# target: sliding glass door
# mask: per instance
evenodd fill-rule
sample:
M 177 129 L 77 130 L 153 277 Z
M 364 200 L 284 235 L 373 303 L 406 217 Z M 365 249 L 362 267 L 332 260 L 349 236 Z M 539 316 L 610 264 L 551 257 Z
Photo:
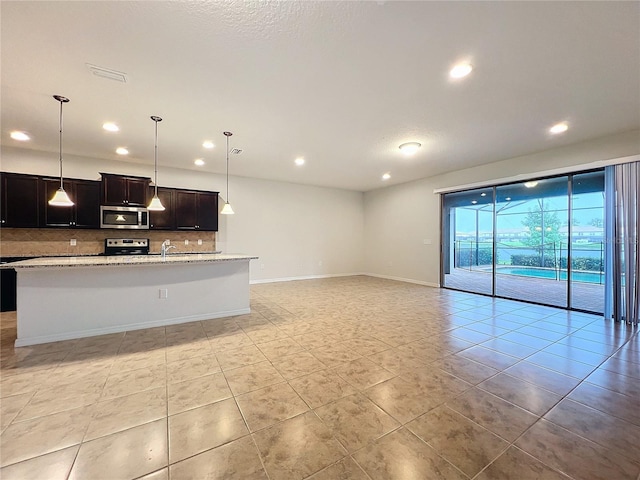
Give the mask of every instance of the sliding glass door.
M 560 261 L 563 254 L 562 228 L 568 226 L 568 177 L 564 176 L 496 187 L 496 240 L 497 262 L 496 269 L 495 296 L 540 303 L 566 308 L 568 304 L 567 299 L 567 275 Z M 566 241 L 563 248 L 566 257 Z
M 576 309 L 600 312 L 604 312 L 604 171 L 572 175 L 572 207 L 571 236 L 570 244 L 571 250 L 570 278 L 571 282 L 571 306 Z
M 493 188 L 484 188 L 444 195 L 443 212 L 443 231 L 447 241 L 444 245 L 443 265 L 444 271 L 443 285 L 449 287 L 460 290 L 491 295 L 493 290 L 492 284 L 493 268 L 493 211 L 494 207 Z
M 599 170 L 577 174 L 553 177 L 446 194 L 442 198 L 443 226 L 442 286 L 449 288 L 560 307 L 602 313 L 604 305 L 603 225 L 604 215 L 604 172 Z

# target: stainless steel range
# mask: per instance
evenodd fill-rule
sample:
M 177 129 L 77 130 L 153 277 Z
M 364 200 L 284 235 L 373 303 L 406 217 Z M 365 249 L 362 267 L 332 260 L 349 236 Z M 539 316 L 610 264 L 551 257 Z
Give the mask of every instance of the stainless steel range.
M 149 239 L 142 239 L 138 238 L 134 239 L 118 238 L 107 238 L 105 241 L 104 255 L 145 255 L 149 254 Z

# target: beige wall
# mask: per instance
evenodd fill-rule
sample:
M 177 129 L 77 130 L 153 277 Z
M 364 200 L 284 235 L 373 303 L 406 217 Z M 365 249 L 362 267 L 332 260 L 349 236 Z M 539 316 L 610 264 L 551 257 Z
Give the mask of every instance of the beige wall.
M 501 179 L 531 178 L 542 172 L 552 172 L 560 169 L 579 170 L 587 164 L 640 154 L 640 131 L 633 131 L 535 154 L 519 157 L 412 182 L 366 192 L 364 198 L 365 271 L 370 274 L 408 280 L 431 285 L 439 285 L 440 257 L 440 200 L 433 190 L 479 183 L 497 181 Z
M 216 248 L 226 253 L 243 253 L 257 255 L 261 258 L 251 262 L 251 280 L 256 281 L 297 277 L 359 273 L 363 267 L 363 193 L 231 176 L 229 181 L 230 199 L 236 214 L 231 216 L 219 215 L 219 231 L 216 236 Z M 68 177 L 98 180 L 100 172 L 152 176 L 154 166 L 107 160 L 101 160 L 65 155 L 64 174 Z M 0 169 L 4 171 L 56 176 L 58 167 L 56 154 L 8 147 L 3 147 Z M 165 168 L 160 164 L 158 183 L 163 186 L 219 191 L 224 199 L 225 176 L 200 171 Z M 183 243 L 184 236 L 182 232 L 174 234 L 177 241 L 170 237 L 173 243 Z M 64 238 L 60 242 L 67 242 L 66 234 Z

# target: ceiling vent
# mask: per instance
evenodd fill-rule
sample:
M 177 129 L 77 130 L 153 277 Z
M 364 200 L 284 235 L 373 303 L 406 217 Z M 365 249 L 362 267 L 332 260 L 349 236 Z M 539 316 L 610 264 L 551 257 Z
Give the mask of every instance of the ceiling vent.
M 126 73 L 121 72 L 87 63 L 86 65 L 89 70 L 93 75 L 122 83 L 127 83 L 127 77 Z
M 242 149 L 234 148 L 229 152 L 232 154 L 237 155 L 241 154 L 243 150 Z

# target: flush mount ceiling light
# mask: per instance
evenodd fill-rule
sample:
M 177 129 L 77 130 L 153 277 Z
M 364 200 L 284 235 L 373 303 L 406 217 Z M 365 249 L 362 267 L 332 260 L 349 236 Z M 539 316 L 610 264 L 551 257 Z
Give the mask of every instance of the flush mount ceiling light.
M 124 147 L 119 147 L 116 149 L 116 153 L 119 155 L 128 155 L 129 153 L 128 149 Z
M 385 181 L 390 179 L 391 177 L 390 173 L 387 172 L 382 175 L 382 180 Z
M 225 204 L 222 210 L 221 209 L 221 214 L 229 215 L 234 214 L 234 212 L 229 202 L 229 141 L 229 137 L 232 136 L 232 133 L 226 131 L 222 133 L 226 136 L 226 195 Z
M 537 186 L 538 184 L 538 182 L 536 181 L 527 181 L 529 182 L 525 182 L 524 185 L 527 188 L 533 188 Z
M 20 131 L 13 131 L 10 133 L 10 137 L 15 140 L 20 141 L 27 141 L 31 139 L 31 138 L 26 132 Z
M 470 74 L 473 69 L 472 65 L 467 63 L 461 63 L 456 65 L 450 70 L 449 74 L 451 78 L 457 79 L 462 78 Z
M 158 116 L 151 116 L 150 118 L 154 121 L 155 125 L 155 135 L 154 158 L 154 195 L 152 199 L 147 208 L 151 211 L 164 211 L 165 209 L 160 200 L 157 193 L 157 162 L 158 140 L 158 122 L 162 121 L 162 118 Z
M 511 201 L 511 197 L 506 197 L 505 200 L 507 201 Z
M 472 204 L 474 205 L 478 203 L 477 200 L 472 200 L 471 203 Z
M 421 146 L 421 144 L 417 142 L 408 142 L 400 145 L 399 148 L 402 152 L 404 154 L 408 156 L 413 155 L 416 153 Z
M 62 206 L 69 207 L 75 205 L 68 196 L 63 187 L 63 158 L 62 151 L 63 129 L 63 103 L 68 103 L 70 99 L 59 95 L 54 95 L 53 98 L 60 103 L 59 126 L 59 158 L 60 180 L 60 187 L 49 201 L 49 205 L 56 206 Z
M 214 143 L 208 140 L 202 143 L 202 146 L 207 149 L 213 149 L 214 147 Z
M 296 166 L 301 166 L 305 164 L 305 159 L 301 157 L 297 158 L 296 158 L 294 162 Z
M 107 131 L 112 132 L 117 132 L 121 129 L 116 124 L 111 122 L 108 122 L 103 124 L 102 128 Z
M 203 159 L 199 158 L 194 160 L 194 164 L 197 166 L 203 166 L 205 165 L 205 161 Z
M 568 130 L 568 126 L 567 122 L 562 122 L 552 126 L 548 131 L 552 134 L 558 134 L 566 132 Z

